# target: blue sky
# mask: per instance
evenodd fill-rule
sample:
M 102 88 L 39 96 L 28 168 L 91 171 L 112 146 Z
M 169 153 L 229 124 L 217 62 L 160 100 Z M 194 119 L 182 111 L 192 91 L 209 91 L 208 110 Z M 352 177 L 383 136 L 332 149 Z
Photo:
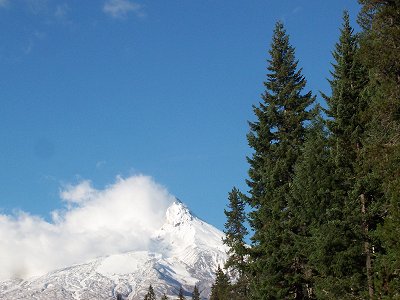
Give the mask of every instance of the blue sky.
M 180 1 L 168 0 L 138 1 L 118 0 L 87 1 L 29 0 L 0 0 L 0 138 L 1 142 L 0 171 L 0 213 L 9 214 L 18 209 L 49 219 L 50 212 L 63 206 L 58 193 L 63 186 L 90 180 L 96 189 L 115 183 L 116 176 L 149 175 L 188 205 L 200 217 L 221 229 L 225 221 L 223 211 L 227 203 L 227 194 L 234 185 L 246 192 L 245 180 L 248 168 L 245 157 L 250 153 L 246 140 L 247 120 L 254 120 L 251 105 L 259 103 L 265 77 L 267 53 L 274 24 L 278 19 L 284 22 L 308 83 L 307 89 L 317 94 L 319 90 L 329 93 L 328 78 L 333 46 L 337 39 L 343 10 L 348 8 L 354 25 L 359 6 L 356 1 L 279 0 L 229 1 L 194 0 Z

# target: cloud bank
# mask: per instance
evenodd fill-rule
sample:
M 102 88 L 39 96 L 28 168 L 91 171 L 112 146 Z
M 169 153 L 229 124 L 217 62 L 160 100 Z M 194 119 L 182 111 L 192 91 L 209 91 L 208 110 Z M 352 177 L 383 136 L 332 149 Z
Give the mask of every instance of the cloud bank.
M 95 189 L 88 180 L 75 185 L 68 185 L 60 192 L 60 196 L 67 206 L 62 210 L 52 212 L 52 221 L 48 222 L 40 217 L 31 215 L 25 212 L 19 212 L 14 215 L 0 215 L 0 281 L 12 278 L 26 278 L 43 274 L 49 271 L 76 263 L 80 263 L 99 256 L 136 250 L 145 250 L 148 246 L 151 234 L 162 225 L 165 219 L 165 212 L 168 207 L 175 199 L 166 189 L 146 176 L 135 176 L 124 179 L 119 177 L 114 184 L 100 190 Z

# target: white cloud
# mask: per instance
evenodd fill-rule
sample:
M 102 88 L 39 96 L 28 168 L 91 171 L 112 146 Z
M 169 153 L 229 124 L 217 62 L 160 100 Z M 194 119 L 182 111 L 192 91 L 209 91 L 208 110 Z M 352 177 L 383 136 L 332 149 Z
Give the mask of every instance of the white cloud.
M 93 198 L 97 195 L 97 191 L 91 186 L 91 182 L 87 180 L 83 181 L 77 185 L 73 186 L 74 185 L 67 185 L 60 193 L 60 197 L 65 201 L 72 203 L 81 203 L 85 201 L 85 200 L 88 201 Z
M 146 176 L 134 176 L 124 179 L 119 177 L 116 182 L 102 190 L 94 189 L 89 181 L 84 181 L 74 186 L 69 185 L 60 193 L 60 197 L 69 203 L 65 209 L 52 212 L 52 221 L 48 222 L 42 218 L 23 212 L 19 212 L 13 215 L 0 215 L 0 280 L 10 278 L 25 278 L 42 274 L 54 269 L 85 261 L 100 256 L 115 253 L 121 253 L 133 250 L 145 250 L 148 246 L 151 234 L 163 224 L 166 209 L 175 199 L 167 190 Z
M 142 17 L 145 15 L 142 11 L 142 6 L 139 4 L 131 1 L 125 0 L 108 0 L 104 3 L 103 10 L 104 12 L 114 18 L 126 18 L 129 13 L 134 13 L 138 16 Z

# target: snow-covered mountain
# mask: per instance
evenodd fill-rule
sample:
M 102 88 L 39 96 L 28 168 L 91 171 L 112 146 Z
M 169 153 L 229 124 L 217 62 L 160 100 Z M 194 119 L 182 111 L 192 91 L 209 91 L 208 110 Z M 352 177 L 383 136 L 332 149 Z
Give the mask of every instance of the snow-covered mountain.
M 214 227 L 204 222 L 192 214 L 183 203 L 176 201 L 166 210 L 165 224 L 153 234 L 148 251 L 138 251 L 112 255 L 95 259 L 91 261 L 51 272 L 43 276 L 26 280 L 12 280 L 0 282 L 0 299 L 13 300 L 17 299 L 64 300 L 87 300 L 91 299 L 104 300 L 116 299 L 118 294 L 129 300 L 142 299 L 151 283 L 154 288 L 158 298 L 165 292 L 171 299 L 175 298 L 181 286 L 189 298 L 194 285 L 198 286 L 202 296 L 205 300 L 209 295 L 214 276 L 214 272 L 218 265 L 223 265 L 226 258 L 226 249 L 222 242 L 223 233 Z

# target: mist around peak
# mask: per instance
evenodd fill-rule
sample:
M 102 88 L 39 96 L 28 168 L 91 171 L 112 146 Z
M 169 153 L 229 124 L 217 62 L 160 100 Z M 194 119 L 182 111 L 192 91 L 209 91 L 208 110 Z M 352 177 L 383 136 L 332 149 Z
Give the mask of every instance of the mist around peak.
M 175 197 L 168 192 L 166 188 L 155 182 L 151 177 L 140 175 L 124 178 L 118 177 L 114 183 L 102 189 L 95 189 L 89 180 L 85 180 L 75 185 L 67 185 L 60 191 L 60 197 L 65 205 L 62 209 L 51 212 L 52 220 L 48 222 L 41 217 L 20 211 L 12 215 L 0 214 L 0 265 L 0 280 L 5 280 L 13 278 L 26 278 L 42 275 L 52 270 L 79 263 L 101 256 L 123 253 L 130 251 L 142 251 L 147 249 L 151 241 L 151 235 L 164 224 L 167 209 L 176 201 Z

